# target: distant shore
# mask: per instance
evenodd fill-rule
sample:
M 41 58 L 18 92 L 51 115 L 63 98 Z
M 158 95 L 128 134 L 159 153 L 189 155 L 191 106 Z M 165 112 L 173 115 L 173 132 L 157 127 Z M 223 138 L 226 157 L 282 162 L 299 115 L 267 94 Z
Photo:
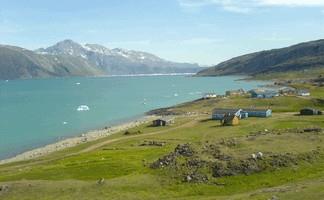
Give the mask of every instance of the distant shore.
M 17 155 L 13 157 L 1 160 L 0 161 L 0 165 L 5 164 L 11 163 L 13 162 L 24 161 L 36 158 L 47 155 L 54 152 L 77 146 L 78 145 L 104 138 L 117 133 L 143 124 L 148 123 L 158 117 L 153 115 L 146 115 L 148 116 L 141 117 L 132 121 L 124 123 L 107 128 L 100 129 L 87 132 L 77 136 L 65 139 L 59 141 L 51 144 L 31 150 L 25 152 Z
M 192 76 L 196 74 L 197 73 L 154 73 L 152 74 L 133 74 L 117 75 L 108 75 L 98 76 L 101 77 L 145 77 L 150 76 L 148 77 L 153 76 Z

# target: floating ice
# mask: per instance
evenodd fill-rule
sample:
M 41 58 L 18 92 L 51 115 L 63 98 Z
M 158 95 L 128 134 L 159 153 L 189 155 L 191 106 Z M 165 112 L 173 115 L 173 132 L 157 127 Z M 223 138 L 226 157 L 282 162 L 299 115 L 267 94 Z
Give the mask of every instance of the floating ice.
M 64 125 L 68 124 L 68 122 L 64 121 L 63 124 Z
M 88 111 L 91 109 L 86 105 L 80 105 L 77 109 L 77 111 Z
M 74 84 L 79 85 L 82 83 L 78 82 Z
M 179 96 L 176 92 L 174 95 L 175 97 Z

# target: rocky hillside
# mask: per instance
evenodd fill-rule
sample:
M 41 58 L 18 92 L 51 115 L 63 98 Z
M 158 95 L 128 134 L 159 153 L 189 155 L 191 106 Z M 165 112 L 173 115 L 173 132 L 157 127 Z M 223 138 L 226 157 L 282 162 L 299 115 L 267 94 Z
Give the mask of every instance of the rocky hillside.
M 45 49 L 43 48 L 33 51 L 18 47 L 4 45 L 0 45 L 0 79 L 16 79 L 39 78 L 50 77 L 73 76 L 89 76 L 112 75 L 137 74 L 168 73 L 195 73 L 199 71 L 199 65 L 195 64 L 181 63 L 170 62 L 148 53 L 121 49 L 109 49 L 103 46 L 95 44 L 91 44 L 81 45 L 71 40 L 65 40 Z
M 313 41 L 299 44 L 285 48 L 271 50 L 258 52 L 237 57 L 221 63 L 213 67 L 200 71 L 197 75 L 204 76 L 232 75 L 251 75 L 264 74 L 276 72 L 280 72 L 299 71 L 306 70 L 314 68 L 324 68 L 324 40 L 316 40 L 318 41 Z
M 71 76 L 81 76 L 88 75 L 90 76 L 103 74 L 103 71 L 99 69 L 94 67 L 89 63 L 77 58 L 61 55 L 54 56 L 52 55 L 41 55 L 37 54 L 32 51 L 25 49 L 17 47 L 9 46 L 0 46 L 0 79 L 4 80 L 7 79 L 17 79 L 40 78 L 48 77 Z
M 95 44 L 88 44 L 82 45 L 75 42 L 71 40 L 65 40 L 45 49 L 39 49 L 35 51 L 39 54 L 46 55 L 60 55 L 78 58 L 92 65 L 101 70 L 106 74 L 122 75 L 125 74 L 141 74 L 164 73 L 194 73 L 199 71 L 199 65 L 195 64 L 183 63 L 177 63 L 168 61 L 160 58 L 154 55 L 144 52 L 122 49 L 118 48 L 112 49 L 107 48 L 101 45 Z

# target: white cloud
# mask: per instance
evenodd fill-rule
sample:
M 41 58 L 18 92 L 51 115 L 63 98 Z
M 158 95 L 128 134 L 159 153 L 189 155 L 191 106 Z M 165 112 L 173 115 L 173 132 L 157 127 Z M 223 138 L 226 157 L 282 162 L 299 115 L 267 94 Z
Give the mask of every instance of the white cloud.
M 311 7 L 324 7 L 324 0 L 259 0 L 259 1 L 261 5 L 270 6 L 294 6 Z
M 196 9 L 212 5 L 223 8 L 224 10 L 232 12 L 241 13 L 248 13 L 253 10 L 257 8 L 267 7 L 271 7 L 275 6 L 282 7 L 324 7 L 324 0 L 178 0 L 179 4 L 182 8 L 189 9 Z

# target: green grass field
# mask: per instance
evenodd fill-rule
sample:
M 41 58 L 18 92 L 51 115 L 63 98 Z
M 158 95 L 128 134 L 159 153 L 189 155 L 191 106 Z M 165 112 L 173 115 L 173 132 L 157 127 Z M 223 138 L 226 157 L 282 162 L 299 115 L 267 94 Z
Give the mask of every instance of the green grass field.
M 218 121 L 209 120 L 209 114 L 176 118 L 176 122 L 173 126 L 154 128 L 146 124 L 129 130 L 132 134 L 126 135 L 122 132 L 97 141 L 85 144 L 48 155 L 34 160 L 8 164 L 0 166 L 0 185 L 7 185 L 8 189 L 0 191 L 0 199 L 165 199 L 246 199 L 259 200 L 270 199 L 275 196 L 281 199 L 324 199 L 324 140 L 324 133 L 300 133 L 296 130 L 315 127 L 324 128 L 324 116 L 300 116 L 296 115 L 299 109 L 306 106 L 311 106 L 324 110 L 323 101 L 317 100 L 324 97 L 322 88 L 311 88 L 314 95 L 310 98 L 288 97 L 282 97 L 261 100 L 242 97 L 218 100 L 207 100 L 187 103 L 169 109 L 181 113 L 193 112 L 202 113 L 209 113 L 213 107 L 271 107 L 274 111 L 272 118 L 250 118 L 240 121 L 240 126 L 230 127 L 222 127 Z M 197 151 L 200 159 L 213 160 L 208 154 L 204 154 L 201 150 L 204 144 L 217 144 L 221 141 L 233 139 L 238 142 L 234 147 L 224 145 L 220 147 L 223 152 L 237 159 L 245 159 L 255 152 L 261 151 L 266 155 L 272 153 L 286 153 L 301 154 L 317 150 L 322 153 L 311 162 L 301 161 L 297 165 L 259 172 L 248 175 L 241 174 L 216 178 L 210 176 L 210 181 L 205 183 L 184 183 L 180 176 L 181 172 L 170 168 L 153 169 L 149 167 L 151 163 L 173 151 L 178 144 L 190 143 Z M 166 142 L 165 146 L 141 146 L 146 141 L 153 141 Z M 251 138 L 253 134 L 266 131 L 265 129 L 280 134 L 261 134 Z M 101 177 L 105 179 L 104 184 L 96 184 Z

